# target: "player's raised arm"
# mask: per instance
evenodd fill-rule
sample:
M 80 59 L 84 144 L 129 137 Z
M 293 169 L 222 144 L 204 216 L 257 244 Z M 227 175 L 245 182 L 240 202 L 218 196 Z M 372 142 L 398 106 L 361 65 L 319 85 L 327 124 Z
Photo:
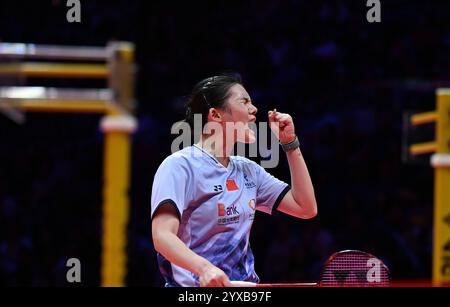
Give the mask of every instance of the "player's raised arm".
M 291 176 L 291 189 L 284 197 L 278 206 L 278 210 L 287 214 L 297 217 L 307 219 L 316 216 L 318 211 L 312 182 L 304 159 L 299 147 L 298 139 L 295 133 L 295 129 L 292 117 L 288 114 L 277 112 L 276 109 L 268 113 L 270 127 L 281 143 L 283 148 L 286 152 Z

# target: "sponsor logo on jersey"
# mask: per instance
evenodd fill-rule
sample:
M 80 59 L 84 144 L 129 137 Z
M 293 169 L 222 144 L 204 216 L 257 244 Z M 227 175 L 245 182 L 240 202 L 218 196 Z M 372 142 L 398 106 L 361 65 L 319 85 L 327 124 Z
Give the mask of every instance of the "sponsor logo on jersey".
M 214 185 L 214 190 L 215 192 L 219 192 L 223 191 L 222 185 Z
M 218 209 L 218 224 L 221 225 L 226 225 L 230 224 L 237 223 L 239 222 L 240 214 L 236 206 L 237 205 L 226 206 L 222 203 L 218 203 L 217 205 Z
M 249 179 L 246 173 L 244 173 L 244 178 L 245 182 L 244 184 L 247 189 L 250 189 L 256 187 L 256 185 L 253 181 Z
M 249 220 L 254 220 L 255 215 L 256 203 L 255 199 L 251 199 L 248 203 L 248 206 L 253 210 L 248 216 Z
M 256 209 L 256 204 L 255 199 L 251 199 L 248 204 L 251 209 L 254 210 Z
M 219 203 L 217 204 L 218 210 L 218 214 L 219 218 L 221 216 L 225 216 L 226 212 L 225 209 L 225 205 L 221 203 Z
M 228 191 L 234 191 L 239 189 L 234 179 L 228 179 L 226 182 L 226 186 Z

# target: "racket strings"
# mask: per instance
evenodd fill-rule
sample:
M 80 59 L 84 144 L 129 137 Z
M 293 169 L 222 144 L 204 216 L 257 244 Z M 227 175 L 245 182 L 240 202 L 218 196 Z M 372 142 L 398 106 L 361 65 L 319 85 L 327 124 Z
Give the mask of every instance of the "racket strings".
M 369 287 L 378 286 L 389 286 L 390 280 L 389 271 L 382 261 L 375 257 L 367 253 L 358 251 L 345 251 L 334 254 L 327 262 L 324 267 L 321 278 L 320 286 L 334 286 L 338 287 L 345 286 L 365 286 Z

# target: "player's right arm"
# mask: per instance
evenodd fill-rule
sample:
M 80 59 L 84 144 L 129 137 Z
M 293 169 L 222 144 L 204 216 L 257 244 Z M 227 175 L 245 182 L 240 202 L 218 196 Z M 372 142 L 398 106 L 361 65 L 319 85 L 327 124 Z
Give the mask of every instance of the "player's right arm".
M 178 266 L 190 271 L 199 276 L 200 287 L 211 286 L 231 286 L 230 282 L 226 274 L 221 270 L 212 264 L 206 259 L 200 256 L 187 247 L 180 239 L 177 235 L 179 226 L 179 221 L 176 210 L 171 204 L 167 203 L 162 205 L 155 214 L 152 221 L 152 235 L 155 249 L 169 261 Z

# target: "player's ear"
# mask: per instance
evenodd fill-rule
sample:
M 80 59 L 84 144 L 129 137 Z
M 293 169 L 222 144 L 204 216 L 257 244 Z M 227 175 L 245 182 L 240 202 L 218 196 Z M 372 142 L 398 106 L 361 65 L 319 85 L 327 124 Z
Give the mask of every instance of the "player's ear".
M 215 108 L 211 108 L 209 109 L 209 113 L 208 115 L 211 120 L 217 122 L 221 122 L 222 120 L 222 116 L 219 111 Z

